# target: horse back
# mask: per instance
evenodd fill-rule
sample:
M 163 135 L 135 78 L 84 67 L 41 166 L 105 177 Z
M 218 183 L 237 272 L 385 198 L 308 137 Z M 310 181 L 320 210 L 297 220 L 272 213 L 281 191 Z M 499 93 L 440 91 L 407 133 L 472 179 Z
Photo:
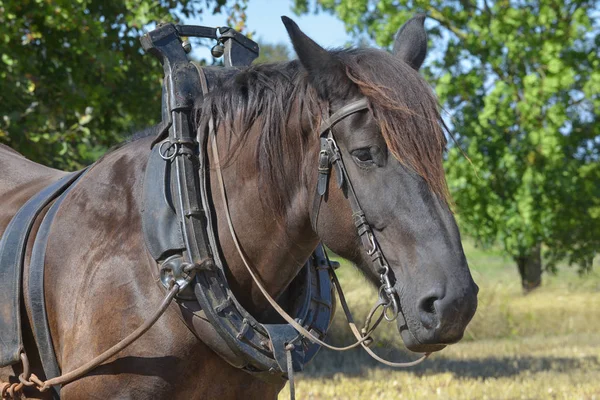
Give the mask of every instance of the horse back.
M 4 145 L 0 144 L 0 235 L 1 235 L 13 216 L 26 201 L 49 184 L 66 174 L 65 172 L 47 167 L 29 160 L 14 150 Z

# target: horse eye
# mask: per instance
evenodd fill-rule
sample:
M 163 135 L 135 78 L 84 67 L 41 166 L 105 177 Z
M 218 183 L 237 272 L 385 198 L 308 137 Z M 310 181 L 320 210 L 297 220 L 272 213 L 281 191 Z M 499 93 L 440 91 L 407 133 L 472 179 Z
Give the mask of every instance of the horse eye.
M 352 156 L 357 160 L 364 163 L 373 162 L 373 160 L 370 149 L 368 148 L 362 148 L 356 150 L 352 152 Z

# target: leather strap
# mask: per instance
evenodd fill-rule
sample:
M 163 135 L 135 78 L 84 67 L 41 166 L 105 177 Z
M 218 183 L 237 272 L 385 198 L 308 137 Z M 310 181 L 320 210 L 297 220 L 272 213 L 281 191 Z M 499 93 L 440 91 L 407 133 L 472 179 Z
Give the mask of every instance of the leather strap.
M 387 262 L 381 251 L 371 228 L 366 219 L 365 215 L 354 190 L 342 158 L 341 153 L 333 135 L 332 128 L 337 122 L 354 113 L 368 108 L 368 101 L 363 98 L 341 108 L 324 121 L 320 131 L 320 137 L 321 149 L 319 155 L 318 168 L 319 174 L 311 217 L 311 223 L 314 231 L 318 233 L 318 217 L 322 200 L 326 196 L 331 165 L 336 169 L 337 184 L 343 191 L 351 206 L 353 219 L 362 245 L 370 257 L 380 276 L 381 285 L 380 290 L 380 298 L 385 301 L 383 316 L 390 322 L 395 319 L 400 311 L 400 307 L 396 291 L 390 279 L 390 270 Z
M 322 122 L 320 129 L 319 135 L 321 137 L 329 131 L 335 124 L 351 114 L 364 110 L 368 109 L 369 102 L 365 97 L 361 99 L 353 102 L 346 105 L 342 107 L 330 116 L 329 118 Z
M 83 172 L 79 171 L 66 175 L 44 188 L 23 205 L 15 215 L 7 227 L 0 241 L 0 302 L 3 306 L 0 310 L 0 368 L 20 362 L 20 355 L 23 350 L 21 327 L 21 312 L 20 308 L 21 296 L 21 280 L 23 264 L 27 241 L 32 227 L 40 212 Z
M 288 344 L 285 346 L 286 360 L 286 365 L 288 377 L 290 393 L 290 400 L 295 400 L 295 387 L 294 372 L 293 363 L 292 352 L 295 346 L 292 344 Z
M 341 155 L 333 138 L 331 130 L 334 125 L 351 114 L 368 109 L 368 102 L 365 97 L 342 107 L 328 118 L 322 122 L 319 135 L 321 146 L 319 154 L 318 165 L 317 194 L 314 199 L 312 208 L 311 219 L 311 224 L 315 232 L 318 233 L 318 218 L 322 200 L 326 195 L 329 182 L 330 171 L 333 164 L 336 168 L 336 174 L 338 187 L 342 187 L 345 177 L 340 167 L 341 163 Z M 336 147 L 336 149 L 332 149 L 332 145 Z
M 61 372 L 57 361 L 49 328 L 45 302 L 44 279 L 44 271 L 46 251 L 51 227 L 55 216 L 62 202 L 70 191 L 84 174 L 82 173 L 73 184 L 72 184 L 61 194 L 47 212 L 38 230 L 32 250 L 32 254 L 29 269 L 28 295 L 24 297 L 30 311 L 31 311 L 32 327 L 44 372 L 46 379 L 53 378 L 59 376 Z M 58 398 L 60 391 L 60 387 L 56 386 L 53 389 L 53 397 Z
M 172 172 L 173 164 L 171 160 L 165 160 L 162 146 L 155 146 L 151 152 L 146 166 L 143 195 L 144 199 L 142 217 L 142 230 L 147 249 L 155 260 L 164 260 L 174 252 L 185 250 L 181 226 L 177 218 L 171 191 L 173 179 Z

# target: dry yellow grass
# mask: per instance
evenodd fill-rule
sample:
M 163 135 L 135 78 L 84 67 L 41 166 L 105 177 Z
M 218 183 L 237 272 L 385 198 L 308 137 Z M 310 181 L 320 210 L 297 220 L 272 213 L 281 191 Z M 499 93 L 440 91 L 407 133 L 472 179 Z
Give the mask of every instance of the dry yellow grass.
M 462 342 L 436 354 L 420 366 L 406 370 L 395 370 L 380 367 L 358 350 L 343 354 L 323 351 L 304 373 L 297 376 L 297 399 L 600 399 L 600 276 L 596 273 L 580 278 L 573 269 L 563 268 L 557 276 L 544 275 L 544 287 L 526 296 L 522 295 L 516 269 L 510 261 L 490 252 L 483 252 L 467 244 L 466 250 L 475 280 L 480 285 L 479 308 Z M 342 265 L 341 280 L 357 320 L 364 316 L 375 297 L 375 292 L 350 265 Z M 391 323 L 376 335 L 380 341 L 375 348 L 379 353 L 395 360 L 409 360 L 411 355 L 403 352 L 399 335 Z M 328 341 L 336 343 L 349 343 L 352 338 L 338 313 Z M 289 397 L 287 389 L 280 394 L 280 400 Z

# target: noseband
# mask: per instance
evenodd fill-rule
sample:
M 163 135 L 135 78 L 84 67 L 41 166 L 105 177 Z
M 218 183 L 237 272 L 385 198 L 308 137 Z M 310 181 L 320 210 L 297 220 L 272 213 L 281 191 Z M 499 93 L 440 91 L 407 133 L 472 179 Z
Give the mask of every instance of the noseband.
M 320 131 L 320 148 L 318 164 L 318 178 L 315 199 L 314 197 L 311 219 L 313 230 L 317 233 L 318 225 L 318 217 L 321 203 L 327 192 L 331 166 L 335 168 L 338 188 L 342 189 L 350 204 L 353 219 L 363 248 L 369 256 L 380 278 L 381 285 L 379 289 L 379 296 L 384 308 L 384 316 L 389 322 L 396 319 L 400 310 L 397 292 L 389 277 L 390 268 L 376 240 L 371 227 L 367 221 L 365 215 L 354 190 L 332 131 L 334 125 L 352 114 L 369 109 L 367 100 L 364 98 L 346 105 L 339 109 L 323 122 Z

